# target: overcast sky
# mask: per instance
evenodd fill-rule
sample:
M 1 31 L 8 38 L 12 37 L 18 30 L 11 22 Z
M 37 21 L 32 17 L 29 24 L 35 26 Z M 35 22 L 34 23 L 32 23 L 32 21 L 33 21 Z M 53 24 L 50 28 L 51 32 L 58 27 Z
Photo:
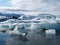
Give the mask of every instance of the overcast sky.
M 35 12 L 29 12 L 29 14 L 42 13 L 57 14 L 57 15 L 60 14 L 60 0 L 0 0 L 0 9 L 16 9 L 27 10 L 35 10 Z M 26 11 L 25 13 L 27 13 Z M 1 11 L 3 10 L 0 10 Z

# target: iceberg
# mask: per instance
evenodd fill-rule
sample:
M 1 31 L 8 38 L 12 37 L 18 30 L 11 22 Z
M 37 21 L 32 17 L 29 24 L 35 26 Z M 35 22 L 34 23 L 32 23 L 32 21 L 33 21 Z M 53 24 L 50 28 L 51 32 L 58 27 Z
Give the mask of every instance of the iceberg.
M 6 21 L 0 22 L 0 31 L 5 31 L 14 29 L 16 24 L 17 24 L 16 21 L 16 20 L 11 19 Z
M 10 19 L 6 21 L 0 22 L 1 26 L 0 24 L 1 30 L 8 30 L 13 29 L 13 31 L 9 31 L 10 34 L 19 34 L 26 35 L 24 34 L 28 32 L 28 28 L 30 30 L 38 30 L 42 29 L 43 31 L 44 27 L 46 29 L 51 29 L 60 30 L 59 26 L 60 28 L 60 23 L 57 22 L 60 21 L 60 20 L 57 19 L 59 18 L 53 15 L 40 15 L 36 17 L 32 18 L 30 16 L 27 16 L 23 15 L 21 16 L 17 19 Z M 30 17 L 29 19 L 27 18 L 25 17 Z M 17 20 L 20 19 L 22 20 Z M 31 18 L 31 21 L 30 19 Z M 27 19 L 28 19 L 28 20 L 27 21 Z
M 58 15 L 55 20 L 58 22 L 56 23 L 60 23 L 60 15 Z
M 30 29 L 32 30 L 36 30 L 45 29 L 43 28 L 47 29 L 51 29 L 60 30 L 59 26 L 60 28 L 60 23 L 57 21 L 60 21 L 60 20 L 56 20 L 58 19 L 56 16 L 52 15 L 39 15 L 40 17 L 40 22 L 38 23 L 32 23 Z M 37 18 L 36 17 L 36 19 L 37 19 Z
M 0 31 L 6 31 L 14 29 L 15 25 L 9 24 L 0 24 Z
M 7 31 L 6 33 L 14 35 L 13 34 L 21 35 L 26 36 L 27 36 L 28 32 L 28 28 L 26 28 L 25 24 L 17 24 L 15 28 L 13 28 L 15 29 L 11 31 Z
M 45 33 L 51 35 L 55 35 L 56 33 L 55 29 L 48 29 L 50 30 L 46 30 Z
M 46 30 L 45 33 L 47 38 L 51 38 L 55 37 L 56 33 L 56 30 L 54 29 L 48 29 L 50 30 Z
M 31 24 L 30 30 L 31 29 L 32 30 L 39 30 L 44 28 L 49 29 L 53 29 L 60 30 L 60 24 L 56 22 L 41 22 L 37 24 Z

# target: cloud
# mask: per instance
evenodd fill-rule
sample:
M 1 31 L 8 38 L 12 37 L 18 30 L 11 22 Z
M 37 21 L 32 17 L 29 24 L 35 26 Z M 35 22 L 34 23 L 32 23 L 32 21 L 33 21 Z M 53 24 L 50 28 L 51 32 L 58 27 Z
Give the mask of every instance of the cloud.
M 30 10 L 36 10 L 40 13 L 47 13 L 56 14 L 60 14 L 59 11 L 60 13 L 60 1 L 58 0 L 10 0 L 9 3 L 14 7 L 17 9 Z
M 53 7 L 59 6 L 60 2 L 56 0 L 10 0 L 9 3 L 10 1 L 11 5 L 17 7 L 21 9 L 29 9 L 27 10 L 31 9 L 34 10 L 35 8 L 35 10 L 48 9 L 55 8 Z M 59 3 L 58 4 L 58 2 L 59 2 Z
M 9 0 L 8 2 L 11 6 L 12 7 L 7 7 L 8 10 L 9 9 L 15 9 L 28 10 L 36 10 L 33 12 L 27 12 L 29 13 L 25 12 L 19 12 L 19 13 L 32 14 L 30 15 L 34 14 L 43 13 L 56 14 L 60 14 L 60 0 Z M 5 8 L 6 10 L 6 7 L 4 7 Z
M 26 9 L 30 10 L 28 9 L 32 9 L 36 6 L 35 5 L 32 0 L 11 0 L 10 2 L 12 5 L 13 6 L 17 8 L 28 10 Z

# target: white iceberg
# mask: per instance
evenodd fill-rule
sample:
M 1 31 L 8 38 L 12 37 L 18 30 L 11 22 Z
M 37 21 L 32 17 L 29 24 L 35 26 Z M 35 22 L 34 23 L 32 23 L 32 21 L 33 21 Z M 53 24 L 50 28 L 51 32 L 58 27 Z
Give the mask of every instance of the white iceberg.
M 56 23 L 60 23 L 60 15 L 58 15 L 55 20 L 58 22 Z
M 51 38 L 55 37 L 56 33 L 56 30 L 54 29 L 49 29 L 45 31 L 46 36 L 47 38 Z
M 53 29 L 60 30 L 60 25 L 56 19 L 56 16 L 52 16 L 48 15 L 44 16 L 46 15 L 42 16 L 44 15 L 39 16 L 41 17 L 40 20 L 40 22 L 35 24 L 33 22 L 31 25 L 30 29 L 33 30 L 39 30 L 44 28 L 49 29 Z M 59 21 L 60 21 L 60 20 L 59 19 Z
M 55 29 L 48 29 L 50 30 L 46 30 L 45 33 L 51 35 L 55 35 L 56 33 Z
M 15 25 L 9 24 L 0 24 L 0 31 L 5 31 L 14 29 Z
M 18 23 L 13 31 L 8 31 L 5 33 L 12 34 L 19 34 L 25 36 L 27 35 L 28 31 L 28 29 L 22 24 L 19 25 Z

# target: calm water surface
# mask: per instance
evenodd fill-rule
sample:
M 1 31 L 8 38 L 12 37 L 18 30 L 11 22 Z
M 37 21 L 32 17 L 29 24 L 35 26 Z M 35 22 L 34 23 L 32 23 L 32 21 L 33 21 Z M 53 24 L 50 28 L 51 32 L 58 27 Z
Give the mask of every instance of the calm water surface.
M 60 45 L 60 34 L 54 35 L 45 35 L 45 34 L 41 32 L 42 33 L 31 31 L 31 33 L 30 31 L 26 37 L 22 37 L 21 35 L 10 35 L 3 33 L 0 32 L 0 45 Z

